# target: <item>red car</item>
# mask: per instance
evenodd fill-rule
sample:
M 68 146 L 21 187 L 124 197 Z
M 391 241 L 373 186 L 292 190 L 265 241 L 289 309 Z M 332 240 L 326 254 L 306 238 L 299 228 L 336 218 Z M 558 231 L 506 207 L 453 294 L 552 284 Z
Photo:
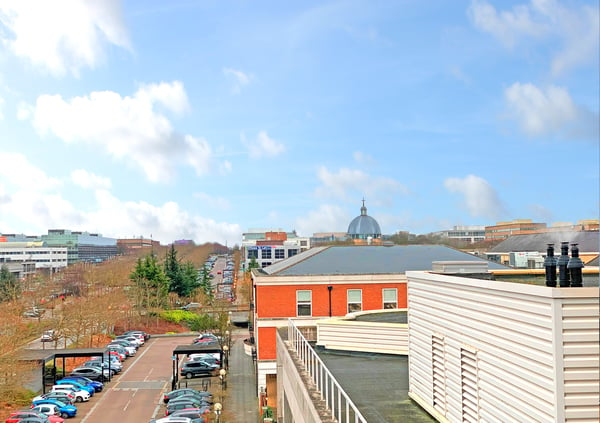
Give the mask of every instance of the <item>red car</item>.
M 10 417 L 5 420 L 5 423 L 18 423 L 22 419 L 29 417 L 41 417 L 46 418 L 48 422 L 53 423 L 62 423 L 66 420 L 58 416 L 47 416 L 47 415 L 31 411 L 22 411 L 18 412 L 11 413 Z

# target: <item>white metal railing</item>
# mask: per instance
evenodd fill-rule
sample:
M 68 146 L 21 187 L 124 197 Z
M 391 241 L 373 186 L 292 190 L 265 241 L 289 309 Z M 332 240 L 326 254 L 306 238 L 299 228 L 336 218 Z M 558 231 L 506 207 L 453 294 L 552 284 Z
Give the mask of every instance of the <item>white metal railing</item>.
M 307 372 L 316 386 L 332 415 L 340 423 L 368 423 L 328 369 L 291 319 L 288 319 L 288 340 L 296 351 Z

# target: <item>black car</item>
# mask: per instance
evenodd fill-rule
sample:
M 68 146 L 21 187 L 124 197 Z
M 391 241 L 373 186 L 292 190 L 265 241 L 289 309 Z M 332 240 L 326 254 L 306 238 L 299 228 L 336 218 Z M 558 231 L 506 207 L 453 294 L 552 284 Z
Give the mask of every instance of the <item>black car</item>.
M 189 379 L 195 376 L 211 376 L 216 374 L 216 367 L 205 362 L 201 361 L 192 361 L 190 362 L 185 362 L 182 366 L 180 370 L 181 377 L 182 375 Z
M 199 398 L 205 398 L 210 401 L 213 395 L 206 391 L 199 391 L 195 389 L 191 388 L 181 388 L 176 390 L 165 393 L 163 397 L 163 400 L 165 404 L 171 400 L 184 395 L 191 395 L 196 396 Z

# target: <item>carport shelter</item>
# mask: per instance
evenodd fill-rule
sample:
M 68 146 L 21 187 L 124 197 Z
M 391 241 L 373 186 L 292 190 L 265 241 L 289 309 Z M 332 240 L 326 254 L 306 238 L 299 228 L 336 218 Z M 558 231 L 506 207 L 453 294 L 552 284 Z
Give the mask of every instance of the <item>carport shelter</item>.
M 173 375 L 172 380 L 172 390 L 176 389 L 179 378 L 178 367 L 179 359 L 179 355 L 198 354 L 219 353 L 221 363 L 223 363 L 223 351 L 221 347 L 217 346 L 191 345 L 179 345 L 173 350 L 172 361 L 173 365 L 172 366 Z
M 57 378 L 57 374 L 56 359 L 62 359 L 62 376 L 66 375 L 66 358 L 89 357 L 102 356 L 109 350 L 105 347 L 100 348 L 58 349 L 27 349 L 23 350 L 20 360 L 25 361 L 33 361 L 42 363 L 41 374 L 42 372 L 42 393 L 46 393 L 46 380 L 52 379 L 53 385 Z M 50 374 L 48 374 L 46 370 L 48 362 L 52 362 L 52 367 L 50 367 Z M 110 368 L 110 360 L 109 362 L 109 370 Z

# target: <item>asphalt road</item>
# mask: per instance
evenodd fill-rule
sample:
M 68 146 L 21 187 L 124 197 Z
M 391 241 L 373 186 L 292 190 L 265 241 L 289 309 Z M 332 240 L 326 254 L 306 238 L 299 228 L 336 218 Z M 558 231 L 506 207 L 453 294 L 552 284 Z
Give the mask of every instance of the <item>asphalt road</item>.
M 87 423 L 126 422 L 144 423 L 155 417 L 164 415 L 164 409 L 162 403 L 162 394 L 170 389 L 170 382 L 172 375 L 172 352 L 179 344 L 191 344 L 193 337 L 166 337 L 164 338 L 152 338 L 142 347 L 138 351 L 137 355 L 127 360 L 123 372 L 112 380 L 102 393 L 97 394 L 87 403 L 78 403 L 78 417 L 69 420 L 69 422 L 81 421 Z

